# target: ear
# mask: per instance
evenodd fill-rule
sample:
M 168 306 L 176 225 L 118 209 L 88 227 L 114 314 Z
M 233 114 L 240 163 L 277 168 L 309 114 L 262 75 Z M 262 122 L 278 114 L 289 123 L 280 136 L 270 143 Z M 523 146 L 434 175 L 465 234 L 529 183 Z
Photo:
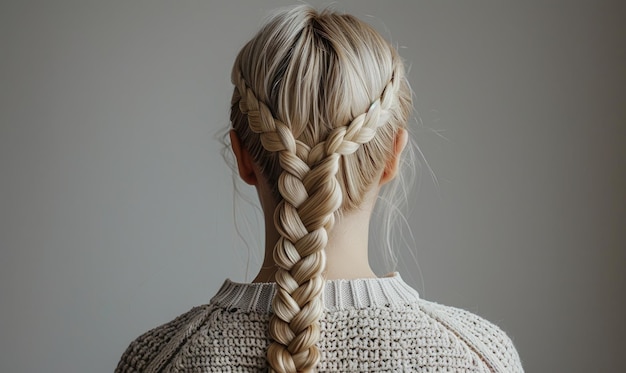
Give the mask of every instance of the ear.
M 399 128 L 394 140 L 393 151 L 392 156 L 388 159 L 384 170 L 379 183 L 381 186 L 387 183 L 393 179 L 396 175 L 398 171 L 400 158 L 402 152 L 406 146 L 408 141 L 408 132 L 403 128 Z
M 243 181 L 250 185 L 258 185 L 258 179 L 255 171 L 254 164 L 252 158 L 246 148 L 242 146 L 241 142 L 237 133 L 232 129 L 229 134 L 230 135 L 231 145 L 232 149 L 237 161 L 238 170 L 239 174 Z

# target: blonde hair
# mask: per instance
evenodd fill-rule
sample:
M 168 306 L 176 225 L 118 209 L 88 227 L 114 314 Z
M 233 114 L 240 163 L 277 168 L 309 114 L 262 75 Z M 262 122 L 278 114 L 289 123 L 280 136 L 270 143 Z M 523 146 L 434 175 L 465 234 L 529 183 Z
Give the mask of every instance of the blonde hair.
M 277 204 L 273 220 L 280 237 L 274 248 L 274 259 L 278 268 L 275 277 L 277 288 L 272 304 L 273 314 L 270 320 L 269 332 L 272 342 L 267 352 L 267 359 L 272 371 L 283 372 L 314 371 L 320 357 L 316 344 L 320 335 L 318 323 L 323 311 L 321 293 L 324 285 L 325 247 L 336 216 L 359 206 L 370 187 L 377 183 L 386 164 L 393 155 L 394 143 L 398 130 L 405 127 L 411 111 L 411 95 L 405 76 L 403 64 L 395 49 L 370 26 L 352 16 L 328 11 L 318 12 L 305 5 L 283 10 L 274 15 L 237 56 L 232 72 L 232 81 L 235 87 L 231 103 L 231 120 L 233 128 L 267 180 Z

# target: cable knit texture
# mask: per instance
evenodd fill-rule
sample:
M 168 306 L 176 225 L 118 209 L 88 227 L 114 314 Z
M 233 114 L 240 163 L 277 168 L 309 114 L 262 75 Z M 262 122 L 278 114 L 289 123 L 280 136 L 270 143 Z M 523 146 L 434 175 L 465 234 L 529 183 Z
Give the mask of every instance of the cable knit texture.
M 325 312 L 320 320 L 321 338 L 318 344 L 322 356 L 317 371 L 323 372 L 523 372 L 520 359 L 510 339 L 496 326 L 469 312 L 419 299 L 418 293 L 404 282 L 397 273 L 388 278 L 327 281 L 323 294 Z M 270 342 L 267 331 L 271 309 L 271 300 L 275 290 L 275 283 L 245 284 L 226 281 L 208 305 L 196 307 L 172 321 L 144 334 L 131 343 L 118 364 L 115 372 L 267 372 L 266 350 Z

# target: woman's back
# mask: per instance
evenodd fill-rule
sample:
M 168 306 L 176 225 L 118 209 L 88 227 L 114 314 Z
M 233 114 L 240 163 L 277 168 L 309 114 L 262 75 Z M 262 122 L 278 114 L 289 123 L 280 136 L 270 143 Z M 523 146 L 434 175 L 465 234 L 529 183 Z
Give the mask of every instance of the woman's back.
M 498 328 L 470 313 L 424 301 L 396 275 L 377 279 L 368 262 L 368 231 L 371 214 L 382 188 L 404 176 L 399 170 L 408 135 L 407 125 L 412 109 L 411 94 L 402 62 L 396 50 L 371 27 L 352 16 L 326 11 L 319 13 L 305 5 L 278 12 L 241 50 L 234 64 L 231 78 L 235 87 L 231 102 L 231 144 L 240 178 L 257 189 L 265 219 L 265 255 L 263 264 L 253 284 L 237 284 L 227 281 L 212 301 L 146 334 L 131 344 L 118 367 L 118 372 L 147 371 L 271 371 L 280 372 L 343 371 L 521 371 L 520 361 L 509 339 Z
M 317 368 L 318 372 L 408 372 L 412 371 L 487 372 L 521 372 L 522 368 L 517 353 L 508 337 L 499 328 L 477 316 L 462 310 L 425 301 L 396 274 L 389 277 L 374 279 L 327 281 L 324 291 L 325 312 L 320 320 L 321 337 L 318 344 L 321 358 Z M 116 372 L 265 372 L 268 368 L 265 354 L 270 343 L 267 327 L 271 313 L 271 301 L 276 284 L 268 283 L 241 284 L 227 280 L 209 304 L 194 308 L 176 319 L 145 334 L 132 343 L 120 361 Z

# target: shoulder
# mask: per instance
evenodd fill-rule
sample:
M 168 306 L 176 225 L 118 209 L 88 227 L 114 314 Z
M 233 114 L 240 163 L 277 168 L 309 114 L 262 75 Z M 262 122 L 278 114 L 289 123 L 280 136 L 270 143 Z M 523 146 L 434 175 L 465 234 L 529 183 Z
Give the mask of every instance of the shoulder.
M 143 334 L 131 342 L 123 354 L 115 370 L 116 373 L 148 372 L 157 371 L 170 361 L 177 350 L 184 344 L 188 337 L 196 331 L 206 320 L 211 311 L 212 307 L 208 305 L 195 307 L 174 319 Z
M 494 324 L 477 315 L 462 309 L 443 305 L 428 301 L 420 300 L 420 307 L 424 313 L 431 317 L 455 334 L 466 344 L 479 355 L 482 360 L 489 365 L 494 372 L 523 372 L 521 361 L 512 341 L 503 330 Z

